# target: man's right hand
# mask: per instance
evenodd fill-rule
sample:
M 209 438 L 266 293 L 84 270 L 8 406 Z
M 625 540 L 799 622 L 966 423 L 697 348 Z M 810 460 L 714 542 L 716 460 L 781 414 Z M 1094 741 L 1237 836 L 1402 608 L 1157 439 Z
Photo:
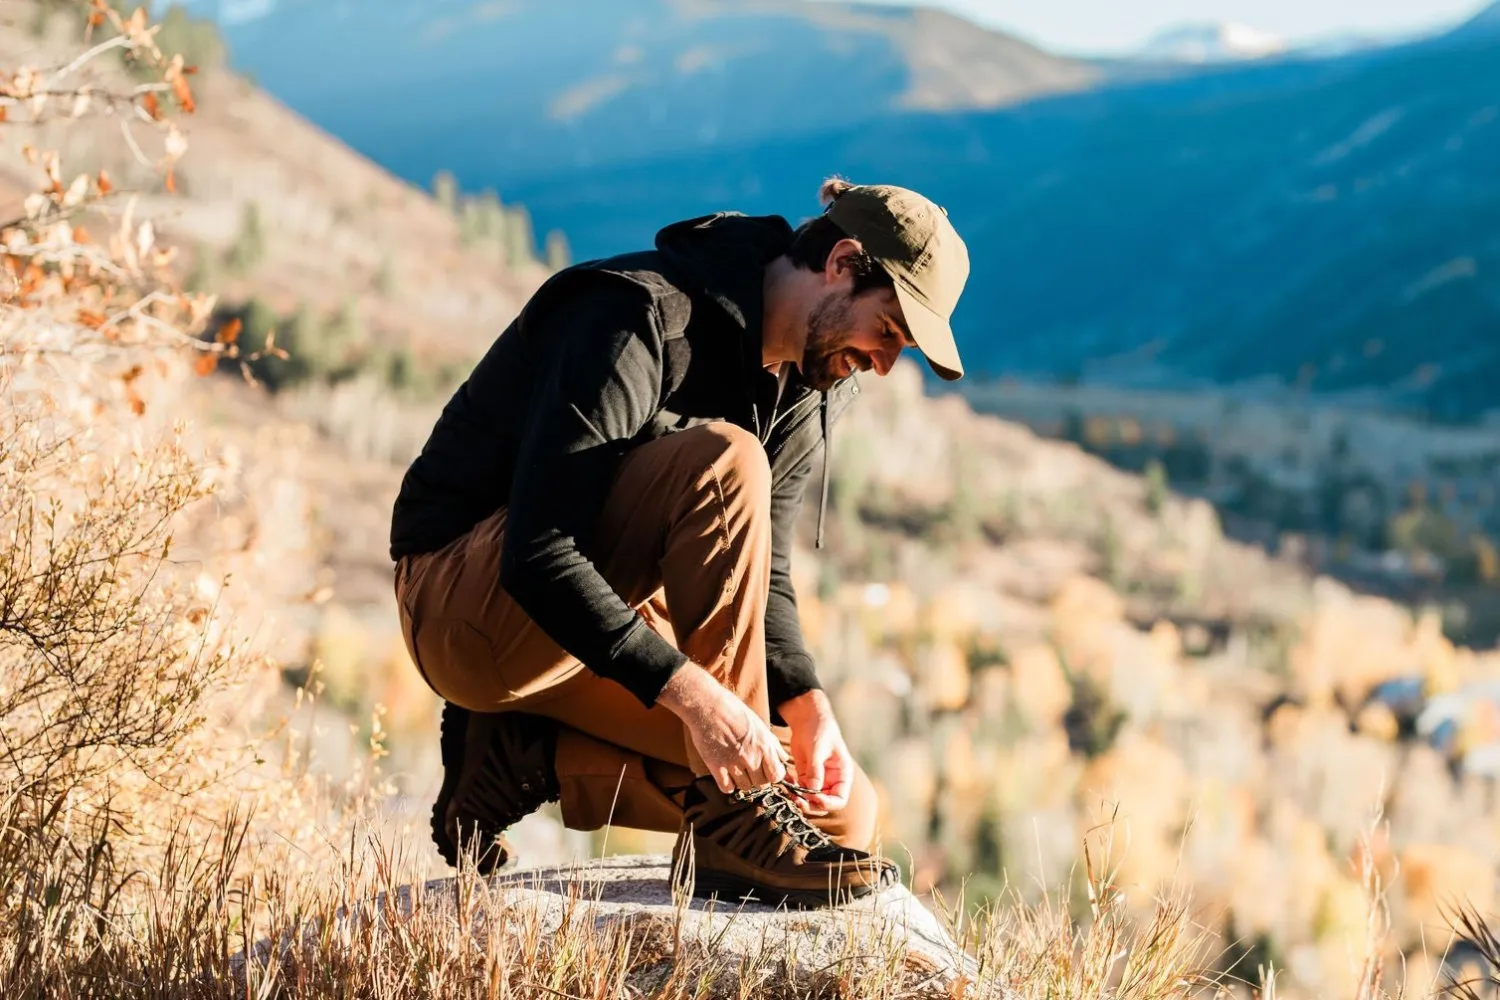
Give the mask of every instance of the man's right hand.
M 764 721 L 739 698 L 700 666 L 689 662 L 675 673 L 658 695 L 658 702 L 682 720 L 689 736 L 721 791 L 728 794 L 738 789 L 746 790 L 781 781 L 786 773 L 781 744 Z

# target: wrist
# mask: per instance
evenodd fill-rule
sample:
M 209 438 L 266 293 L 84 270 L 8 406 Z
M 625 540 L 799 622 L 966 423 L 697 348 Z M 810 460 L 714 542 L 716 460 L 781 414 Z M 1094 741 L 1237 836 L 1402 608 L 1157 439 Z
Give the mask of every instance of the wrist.
M 777 713 L 790 725 L 795 728 L 801 723 L 809 720 L 832 715 L 832 706 L 825 692 L 819 689 L 813 689 L 788 699 L 777 706 Z
M 680 717 L 684 717 L 696 705 L 703 701 L 703 679 L 712 680 L 702 668 L 689 660 L 676 670 L 658 694 L 656 703 Z

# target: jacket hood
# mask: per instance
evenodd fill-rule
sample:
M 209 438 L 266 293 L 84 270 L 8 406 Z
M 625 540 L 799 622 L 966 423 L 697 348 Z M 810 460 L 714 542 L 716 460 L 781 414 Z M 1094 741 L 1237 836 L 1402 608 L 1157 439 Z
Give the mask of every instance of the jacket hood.
M 661 229 L 654 241 L 673 277 L 687 292 L 716 302 L 736 325 L 751 333 L 758 349 L 764 305 L 764 266 L 786 251 L 793 237 L 793 227 L 781 216 L 749 216 L 738 213 L 722 212 L 676 223 Z

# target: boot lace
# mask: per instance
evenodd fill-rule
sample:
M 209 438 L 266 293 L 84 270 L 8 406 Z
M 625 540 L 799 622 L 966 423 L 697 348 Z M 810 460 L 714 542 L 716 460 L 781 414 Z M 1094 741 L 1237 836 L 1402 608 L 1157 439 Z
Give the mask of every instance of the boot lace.
M 768 785 L 753 789 L 734 792 L 734 797 L 742 801 L 758 805 L 775 829 L 789 836 L 799 845 L 811 851 L 833 844 L 831 839 L 809 821 L 788 795 L 786 790 L 778 785 Z

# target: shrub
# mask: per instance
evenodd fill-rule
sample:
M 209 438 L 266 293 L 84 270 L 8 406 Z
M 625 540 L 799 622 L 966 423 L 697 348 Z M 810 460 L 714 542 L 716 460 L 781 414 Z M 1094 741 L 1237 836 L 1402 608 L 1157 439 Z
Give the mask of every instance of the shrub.
M 266 249 L 266 236 L 260 208 L 256 201 L 246 202 L 242 212 L 241 228 L 234 242 L 226 253 L 224 263 L 231 274 L 238 277 L 249 276 L 264 260 Z

